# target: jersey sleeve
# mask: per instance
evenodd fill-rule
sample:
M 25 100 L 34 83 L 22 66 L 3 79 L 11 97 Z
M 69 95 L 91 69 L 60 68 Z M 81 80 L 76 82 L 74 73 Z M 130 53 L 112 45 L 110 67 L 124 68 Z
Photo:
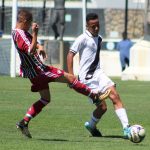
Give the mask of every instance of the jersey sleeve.
M 82 49 L 83 49 L 83 48 L 85 44 L 85 40 L 82 35 L 78 37 L 74 42 L 70 48 L 70 51 L 76 54 L 78 52 Z
M 26 36 L 24 32 L 18 32 L 18 35 L 16 40 L 17 46 L 19 50 L 24 52 L 30 54 L 30 43 L 31 45 L 30 39 Z

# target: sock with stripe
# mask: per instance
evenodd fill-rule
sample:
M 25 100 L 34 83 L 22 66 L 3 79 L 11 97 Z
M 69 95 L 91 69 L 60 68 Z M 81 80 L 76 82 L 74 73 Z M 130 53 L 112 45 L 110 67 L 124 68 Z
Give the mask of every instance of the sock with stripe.
M 25 123 L 26 122 L 30 122 L 29 121 L 40 113 L 42 109 L 43 108 L 50 102 L 46 100 L 41 98 L 41 99 L 34 103 L 28 110 L 24 118 Z
M 83 94 L 83 95 L 91 97 L 93 100 L 95 95 L 91 92 L 91 89 L 87 87 L 87 86 L 76 79 L 71 83 L 70 87 L 72 88 L 79 93 Z
M 93 113 L 91 119 L 89 122 L 90 127 L 92 128 L 96 128 L 96 124 L 98 123 L 100 119 L 97 118 L 93 116 Z

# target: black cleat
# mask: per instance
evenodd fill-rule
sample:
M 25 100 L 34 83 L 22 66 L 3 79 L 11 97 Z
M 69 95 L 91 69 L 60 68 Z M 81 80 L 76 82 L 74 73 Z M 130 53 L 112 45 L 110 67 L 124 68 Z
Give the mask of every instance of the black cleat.
M 102 137 L 102 135 L 100 131 L 96 128 L 91 128 L 89 124 L 89 122 L 85 122 L 85 128 L 90 132 L 93 137 Z
M 17 129 L 19 129 L 22 133 L 23 135 L 29 138 L 33 138 L 32 137 L 28 129 L 28 123 L 23 122 L 25 121 L 21 121 L 17 123 L 16 124 Z

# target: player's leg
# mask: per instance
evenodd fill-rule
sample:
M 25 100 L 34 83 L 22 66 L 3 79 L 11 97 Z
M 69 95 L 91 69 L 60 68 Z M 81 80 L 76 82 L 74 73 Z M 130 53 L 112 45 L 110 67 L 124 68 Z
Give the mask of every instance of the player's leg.
M 96 128 L 96 124 L 97 124 L 104 113 L 106 112 L 107 108 L 106 103 L 103 101 L 100 102 L 98 99 L 98 102 L 95 103 L 97 108 L 95 110 L 93 113 L 93 114 L 90 121 L 89 122 L 85 122 L 85 126 L 88 131 L 93 135 L 91 136 L 99 137 L 103 136 L 102 135 L 100 131 Z M 93 97 L 88 95 L 90 94 L 88 93 L 92 93 L 91 89 L 89 88 L 84 84 L 83 84 L 76 79 L 73 75 L 66 73 L 65 72 L 63 77 L 57 79 L 56 81 L 58 82 L 62 82 L 69 83 L 70 85 L 70 87 L 74 88 L 77 92 L 81 93 L 90 97 L 90 98 L 94 104 L 95 99 L 93 99 Z M 104 97 L 105 100 L 108 97 L 110 91 L 110 90 L 104 90 L 106 91 L 104 92 L 102 92 L 102 96 Z M 108 94 L 107 97 L 105 93 L 107 93 Z M 109 91 L 108 93 L 107 91 L 108 91 Z
M 55 79 L 55 82 L 67 83 L 70 85 L 68 86 L 74 89 L 74 90 L 82 94 L 90 97 L 91 96 L 95 97 L 94 96 L 93 93 L 91 91 L 91 89 L 90 89 L 85 85 L 81 83 L 72 75 L 68 73 L 65 73 L 64 71 L 64 76 L 58 77 L 60 78 Z
M 91 135 L 96 137 L 100 137 L 102 136 L 101 132 L 96 128 L 98 127 L 96 127 L 104 113 L 107 111 L 107 106 L 104 100 L 103 102 L 98 105 L 96 105 L 96 109 L 92 112 L 92 115 L 90 121 L 86 122 L 85 121 L 85 126 L 91 134 Z M 106 90 L 107 92 L 107 87 L 111 85 L 115 85 L 114 84 L 110 79 L 106 77 L 106 80 L 105 77 L 107 75 L 103 74 L 104 73 L 100 71 L 96 73 L 91 79 L 84 81 L 85 84 L 92 89 L 92 91 L 96 92 L 97 91 L 102 92 L 100 93 L 105 93 Z M 102 81 L 101 79 L 102 77 Z
M 126 109 L 124 107 L 120 97 L 114 86 L 111 86 L 113 87 L 109 87 L 111 88 L 111 92 L 109 96 L 110 100 L 111 99 L 114 106 L 114 107 L 116 114 L 118 117 L 122 125 L 124 132 L 125 139 L 126 137 L 127 139 L 127 135 L 129 130 L 128 131 L 129 124 L 128 117 L 126 111 Z
M 124 54 L 120 53 L 120 59 L 122 71 L 124 71 L 126 66 L 125 59 L 125 58 Z
M 122 102 L 120 97 L 117 91 L 116 90 L 115 83 L 108 77 L 103 73 L 102 72 L 99 76 L 99 89 L 102 93 L 103 92 L 107 89 L 111 89 L 111 91 L 109 95 L 109 97 L 111 100 L 113 104 L 115 111 L 117 115 L 120 120 L 123 127 L 123 129 L 125 129 L 129 126 L 127 114 Z
M 33 84 L 32 87 L 33 92 L 35 90 L 36 92 L 39 88 L 40 89 L 42 90 L 39 90 L 40 96 L 41 98 L 33 104 L 32 105 L 28 110 L 26 113 L 26 114 L 22 120 L 16 124 L 17 128 L 21 130 L 22 134 L 24 134 L 26 137 L 31 138 L 32 138 L 32 137 L 28 129 L 28 125 L 31 119 L 37 116 L 41 111 L 50 101 L 50 94 L 48 84 L 43 85 L 43 88 L 42 86 Z
M 70 88 L 72 88 L 76 91 L 86 96 L 89 96 L 93 101 L 93 103 L 97 103 L 95 104 L 102 102 L 99 100 L 103 100 L 107 98 L 110 92 L 111 91 L 105 92 L 106 93 L 100 95 L 97 93 L 92 92 L 90 88 L 76 79 L 73 75 L 68 73 L 64 72 L 64 76 L 58 77 L 60 78 L 55 79 L 55 83 L 56 82 L 68 83 Z M 100 98 L 102 97 L 103 99 Z
M 97 124 L 103 115 L 107 110 L 107 106 L 105 101 L 104 101 L 99 105 L 95 107 L 97 108 L 93 111 L 92 118 L 90 122 L 90 123 L 92 127 L 96 127 Z M 93 120 L 95 121 L 92 121 Z
M 85 126 L 87 130 L 91 133 L 92 136 L 97 137 L 101 137 L 102 135 L 100 131 L 98 130 L 96 126 L 97 124 L 100 120 L 103 115 L 107 110 L 107 106 L 104 100 L 101 104 L 97 105 L 95 110 L 94 110 L 92 114 L 91 119 L 89 122 L 85 122 Z
M 71 74 L 67 73 L 64 71 L 54 67 L 50 66 L 47 68 L 47 72 L 45 74 L 41 75 L 41 77 L 43 81 L 48 83 L 51 82 L 55 82 L 68 83 L 70 87 L 71 88 L 72 88 L 78 92 L 84 95 L 91 97 L 94 103 L 99 103 L 103 100 L 107 98 L 110 92 L 110 90 L 107 90 L 103 93 L 93 93 L 90 88 L 76 79 L 76 77 Z
M 125 61 L 128 67 L 129 65 L 129 57 L 128 59 L 126 56 Z
M 108 89 L 111 89 L 111 91 L 109 95 L 109 97 L 112 101 L 115 109 L 115 111 L 120 120 L 123 127 L 123 129 L 125 129 L 129 126 L 128 121 L 128 119 L 125 108 L 124 108 L 121 100 L 120 97 L 115 88 L 115 86 L 114 82 L 103 73 L 101 72 L 102 73 L 97 73 L 97 78 L 95 77 L 96 79 L 95 80 L 99 82 L 93 82 L 92 84 L 92 81 L 87 81 L 86 85 L 87 84 L 90 88 L 91 86 L 93 90 L 96 89 L 94 90 L 98 89 L 98 90 L 103 93 L 104 92 Z M 98 114 L 94 113 L 92 114 L 96 114 L 91 117 L 91 121 L 94 125 L 94 121 L 92 120 L 95 120 L 95 125 L 99 120 L 98 116 L 102 117 L 102 114 L 96 113 Z M 102 105 L 100 111 L 103 109 L 103 112 L 105 112 L 106 107 L 102 108 Z M 99 83 L 99 85 L 95 84 L 98 83 Z M 92 129 L 92 124 L 91 127 Z M 94 85 L 96 86 L 93 86 Z
M 24 122 L 25 120 L 28 124 L 30 120 L 39 114 L 42 110 L 50 101 L 50 94 L 49 89 L 44 89 L 39 91 L 40 97 L 40 99 L 33 104 L 28 110 L 24 118 Z

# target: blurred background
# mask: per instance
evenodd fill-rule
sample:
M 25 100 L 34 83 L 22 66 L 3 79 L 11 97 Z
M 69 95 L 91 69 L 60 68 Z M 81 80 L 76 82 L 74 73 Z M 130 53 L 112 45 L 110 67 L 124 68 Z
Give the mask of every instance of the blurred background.
M 100 33 L 103 37 L 104 38 L 121 38 L 121 33 L 123 32 L 125 25 L 125 19 L 126 11 L 125 13 L 126 6 L 126 2 L 127 0 L 91 0 L 87 0 L 86 2 L 87 12 L 94 12 L 98 13 L 100 19 L 100 23 L 101 29 Z M 53 36 L 53 34 L 52 30 L 50 26 L 51 20 L 51 16 L 54 6 L 54 1 L 52 0 L 18 0 L 18 9 L 25 8 L 26 8 L 32 11 L 34 18 L 39 24 L 41 26 L 40 30 L 39 35 L 46 36 Z M 128 0 L 128 36 L 131 38 L 135 38 L 135 39 L 143 37 L 144 29 L 145 7 L 145 0 Z M 66 27 L 64 37 L 73 37 L 73 38 L 79 35 L 82 31 L 82 9 L 83 5 L 82 4 L 82 0 L 66 0 L 65 4 L 66 12 L 65 21 L 66 19 Z M 0 28 L 3 33 L 9 35 L 11 31 L 12 15 L 12 4 L 13 0 L 1 0 L 0 5 Z
M 102 66 L 104 70 L 108 76 L 120 76 L 122 75 L 119 57 L 119 53 L 116 48 L 117 44 L 122 38 L 122 31 L 128 33 L 128 37 L 135 43 L 137 43 L 142 40 L 146 37 L 149 37 L 149 25 L 150 21 L 149 8 L 149 0 L 87 0 L 66 0 L 65 3 L 66 14 L 65 15 L 65 29 L 63 41 L 65 43 L 63 47 L 63 52 L 65 56 L 67 52 L 74 39 L 83 32 L 84 17 L 84 13 L 95 12 L 99 15 L 100 23 L 100 33 L 103 37 L 103 41 L 101 54 Z M 0 33 L 1 37 L 0 42 L 0 74 L 5 75 L 11 75 L 12 66 L 15 66 L 15 73 L 19 72 L 18 71 L 19 61 L 16 55 L 15 57 L 15 64 L 12 65 L 12 55 L 11 51 L 12 49 L 11 36 L 11 31 L 14 18 L 13 17 L 13 12 L 17 6 L 17 10 L 24 8 L 30 10 L 33 14 L 34 20 L 40 25 L 39 36 L 39 40 L 44 43 L 46 42 L 48 43 L 54 40 L 54 34 L 51 27 L 51 20 L 52 14 L 54 7 L 54 0 L 0 0 Z M 53 51 L 59 48 L 59 43 L 55 42 L 57 43 L 46 44 L 47 48 L 50 49 L 53 47 L 55 47 Z M 52 62 L 54 56 L 49 54 L 49 64 L 55 65 L 55 62 Z M 76 58 L 76 67 L 78 64 L 78 58 Z M 59 49 L 58 51 L 55 55 L 60 55 Z M 62 64 L 59 68 L 65 69 Z M 62 59 L 65 60 L 65 57 L 61 55 Z M 75 67 L 76 73 L 78 72 Z M 50 46 L 54 44 L 55 46 Z M 62 62 L 65 63 L 65 61 Z

